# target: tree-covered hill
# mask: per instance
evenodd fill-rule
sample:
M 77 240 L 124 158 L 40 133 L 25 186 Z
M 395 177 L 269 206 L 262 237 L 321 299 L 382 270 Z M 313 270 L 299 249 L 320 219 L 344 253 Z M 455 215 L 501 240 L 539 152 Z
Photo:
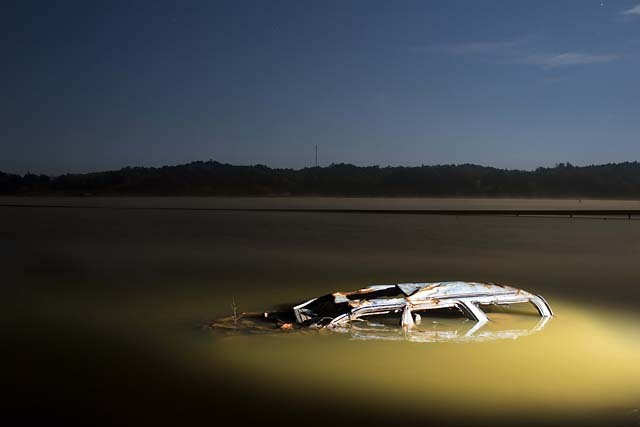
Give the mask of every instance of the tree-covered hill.
M 629 162 L 578 167 L 567 163 L 551 168 L 540 168 L 530 171 L 500 169 L 470 164 L 409 167 L 360 167 L 348 164 L 333 164 L 329 166 L 298 169 L 276 169 L 261 165 L 238 166 L 211 161 L 198 161 L 182 165 L 158 167 L 128 167 L 119 170 L 81 174 L 67 174 L 55 177 L 29 174 L 22 176 L 0 172 L 0 194 L 48 194 L 143 195 L 304 195 L 353 196 L 509 196 L 640 197 L 640 162 Z

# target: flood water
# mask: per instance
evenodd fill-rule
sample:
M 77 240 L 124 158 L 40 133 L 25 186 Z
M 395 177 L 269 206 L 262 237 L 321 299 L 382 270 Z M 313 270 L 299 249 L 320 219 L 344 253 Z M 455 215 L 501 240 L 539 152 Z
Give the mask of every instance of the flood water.
M 125 421 L 212 424 L 225 420 L 235 423 L 286 424 L 303 419 L 316 426 L 356 419 L 374 423 L 464 424 L 481 421 L 496 424 L 638 424 L 640 420 L 640 316 L 636 308 L 640 300 L 640 221 L 590 218 L 478 217 L 100 209 L 37 207 L 0 207 L 0 264 L 3 299 L 3 382 L 11 393 L 4 412 L 17 420 L 62 418 L 80 423 Z M 515 338 L 470 342 L 417 343 L 404 340 L 369 340 L 327 331 L 285 331 L 268 335 L 216 334 L 202 327 L 207 321 L 230 314 L 234 303 L 240 311 L 259 311 L 339 290 L 352 290 L 374 283 L 422 282 L 445 280 L 491 281 L 505 283 L 543 295 L 557 314 L 542 330 Z M 510 206 L 571 207 L 628 207 L 638 202 L 559 201 L 376 199 L 42 199 L 6 198 L 1 203 L 168 207 L 294 204 L 298 207 L 424 207 L 425 203 L 445 208 Z M 489 328 L 512 328 L 509 320 L 498 314 Z

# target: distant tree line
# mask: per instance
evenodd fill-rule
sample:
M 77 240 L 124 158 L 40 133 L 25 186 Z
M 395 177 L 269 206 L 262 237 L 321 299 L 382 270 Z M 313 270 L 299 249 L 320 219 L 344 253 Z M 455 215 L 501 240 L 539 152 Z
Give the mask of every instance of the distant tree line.
M 501 169 L 470 164 L 409 167 L 360 167 L 349 164 L 335 164 L 325 167 L 312 167 L 300 169 L 276 169 L 261 165 L 238 166 L 211 161 L 199 161 L 177 166 L 151 167 L 127 167 L 120 170 L 80 174 L 69 174 L 53 177 L 32 174 L 20 175 L 0 173 L 0 194 L 131 195 L 314 195 L 337 196 L 491 196 L 612 197 L 631 198 L 640 197 L 640 163 L 632 162 L 577 167 L 564 162 L 551 168 L 541 168 L 531 171 Z

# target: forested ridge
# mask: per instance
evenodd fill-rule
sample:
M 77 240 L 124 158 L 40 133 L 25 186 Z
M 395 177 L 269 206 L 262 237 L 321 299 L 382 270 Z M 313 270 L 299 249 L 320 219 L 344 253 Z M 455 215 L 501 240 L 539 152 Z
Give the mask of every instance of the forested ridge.
M 210 160 L 193 162 L 181 165 L 158 167 L 127 167 L 119 170 L 55 176 L 29 174 L 21 175 L 0 173 L 0 194 L 123 195 L 315 195 L 338 196 L 529 196 L 632 197 L 640 197 L 640 162 L 615 163 L 577 167 L 565 162 L 549 168 L 539 168 L 531 171 L 502 169 L 471 164 L 404 167 L 357 166 L 349 164 L 334 164 L 324 167 L 311 167 L 300 169 L 277 169 L 262 165 L 238 166 Z

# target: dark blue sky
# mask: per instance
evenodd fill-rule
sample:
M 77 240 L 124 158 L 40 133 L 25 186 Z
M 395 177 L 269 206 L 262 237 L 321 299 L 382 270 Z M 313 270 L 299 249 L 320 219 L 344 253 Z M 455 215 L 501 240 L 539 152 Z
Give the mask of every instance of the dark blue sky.
M 128 165 L 152 166 L 210 159 L 239 164 L 261 163 L 277 167 L 302 167 L 313 164 L 314 145 L 318 143 L 320 164 L 348 162 L 360 165 L 409 165 L 469 162 L 511 168 L 531 168 L 568 161 L 577 165 L 640 159 L 640 0 L 618 1 L 372 1 L 95 1 L 28 1 L 2 2 L 0 14 L 2 65 L 0 69 L 0 170 L 12 172 L 62 173 L 119 168 Z

